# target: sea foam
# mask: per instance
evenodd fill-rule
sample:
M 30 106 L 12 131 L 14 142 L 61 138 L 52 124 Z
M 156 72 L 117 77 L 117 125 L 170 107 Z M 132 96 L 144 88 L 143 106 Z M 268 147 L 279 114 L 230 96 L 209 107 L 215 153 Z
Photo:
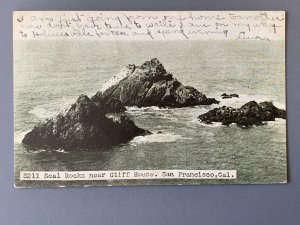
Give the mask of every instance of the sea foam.
M 27 133 L 31 131 L 32 130 L 26 130 L 28 131 L 24 131 L 16 132 L 14 136 L 14 142 L 19 144 L 23 142 L 22 141 Z
M 158 142 L 162 143 L 163 142 L 175 142 L 179 140 L 180 139 L 188 139 L 181 136 L 181 135 L 169 133 L 156 133 L 154 134 L 143 136 L 138 136 L 133 139 L 130 143 L 133 145 L 148 143 Z

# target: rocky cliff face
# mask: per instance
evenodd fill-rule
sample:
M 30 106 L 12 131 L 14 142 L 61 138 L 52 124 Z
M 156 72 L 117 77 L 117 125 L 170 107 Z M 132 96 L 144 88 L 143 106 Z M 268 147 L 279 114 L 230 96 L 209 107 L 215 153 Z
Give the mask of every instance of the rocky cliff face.
M 115 98 L 104 98 L 104 97 L 101 91 L 100 91 L 95 94 L 95 95 L 91 97 L 91 101 L 95 103 L 96 106 L 100 109 L 102 113 L 106 114 L 107 113 L 115 113 L 127 111 L 123 103 L 117 99 Z
M 209 105 L 219 102 L 212 98 L 207 98 L 204 94 L 198 91 L 194 87 L 185 86 L 175 79 L 172 74 L 167 72 L 161 62 L 160 62 L 155 58 L 142 64 L 141 66 L 129 65 L 116 76 L 110 79 L 102 88 L 102 97 L 105 99 L 118 99 L 123 105 L 128 106 L 146 107 L 150 106 L 167 107 L 173 108 L 200 105 Z
M 103 110 L 102 103 L 89 99 L 86 95 L 81 95 L 67 112 L 58 114 L 56 117 L 48 119 L 47 120 L 36 125 L 33 130 L 26 134 L 22 142 L 32 147 L 45 148 L 62 148 L 67 150 L 88 149 L 103 147 L 103 148 L 112 146 L 129 141 L 136 136 L 149 134 L 151 133 L 136 126 L 129 118 L 121 115 L 120 122 L 114 121 L 106 117 L 105 114 L 108 111 L 124 109 L 120 106 L 118 101 L 112 101 L 112 105 Z
M 230 107 L 225 106 L 211 110 L 210 111 L 199 116 L 198 119 L 203 122 L 207 124 L 214 122 L 220 122 L 224 125 L 228 125 L 232 123 L 236 123 L 239 127 L 249 127 L 253 125 L 263 125 L 263 121 L 273 121 L 278 118 L 286 119 L 286 114 L 285 110 L 276 108 L 272 102 L 266 102 L 258 103 L 254 101 L 250 101 L 238 109 Z

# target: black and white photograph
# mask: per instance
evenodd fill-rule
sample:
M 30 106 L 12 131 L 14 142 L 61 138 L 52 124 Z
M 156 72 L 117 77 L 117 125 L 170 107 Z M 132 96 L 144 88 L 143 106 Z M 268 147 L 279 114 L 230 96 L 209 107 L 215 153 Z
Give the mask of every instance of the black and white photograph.
M 14 16 L 14 132 L 15 187 L 113 186 L 136 185 L 254 184 L 287 183 L 287 157 L 285 65 L 285 12 L 279 11 L 159 12 L 68 12 L 60 11 L 29 12 L 15 11 Z M 97 179 L 106 171 L 112 171 L 107 179 Z M 87 176 L 87 171 L 94 171 L 95 180 Z M 157 179 L 157 171 L 165 171 Z M 235 176 L 229 176 L 233 170 Z

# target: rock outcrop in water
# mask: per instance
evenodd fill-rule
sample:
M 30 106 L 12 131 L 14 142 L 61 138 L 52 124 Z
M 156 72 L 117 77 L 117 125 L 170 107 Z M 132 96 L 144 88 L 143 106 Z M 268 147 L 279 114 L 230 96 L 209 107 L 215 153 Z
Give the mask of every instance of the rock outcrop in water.
M 201 121 L 207 124 L 214 122 L 220 122 L 224 125 L 230 125 L 231 123 L 235 123 L 241 127 L 249 127 L 253 125 L 263 125 L 263 121 L 273 121 L 278 118 L 286 119 L 286 111 L 282 109 L 278 109 L 278 108 L 274 106 L 272 102 L 266 102 L 258 103 L 254 101 L 250 101 L 238 109 L 230 107 L 225 106 L 211 110 L 208 112 L 203 114 L 198 117 Z
M 62 148 L 66 150 L 88 149 L 99 148 L 99 147 L 103 148 L 112 146 L 127 142 L 136 136 L 150 134 L 150 132 L 138 127 L 126 116 L 120 116 L 120 122 L 114 121 L 106 117 L 105 113 L 113 111 L 122 111 L 124 106 L 120 105 L 119 101 L 111 99 L 110 102 L 100 101 L 95 95 L 92 101 L 85 95 L 81 95 L 71 107 L 70 109 L 63 113 L 58 114 L 56 117 L 49 119 L 36 125 L 33 130 L 26 134 L 22 142 L 32 147 L 43 148 Z M 106 108 L 102 106 L 109 106 Z
M 209 104 L 220 103 L 213 98 L 207 98 L 205 95 L 194 88 L 189 86 L 185 86 L 175 79 L 172 74 L 167 72 L 161 62 L 160 62 L 155 58 L 142 64 L 141 66 L 129 65 L 125 68 L 117 75 L 110 79 L 102 88 L 102 98 L 106 100 L 112 99 L 117 99 L 121 101 L 123 105 L 128 106 L 146 107 L 153 106 L 175 108 L 199 105 L 211 105 Z
M 222 99 L 226 99 L 236 97 L 234 98 L 239 98 L 239 95 L 237 94 L 230 94 L 224 93 L 221 95 Z

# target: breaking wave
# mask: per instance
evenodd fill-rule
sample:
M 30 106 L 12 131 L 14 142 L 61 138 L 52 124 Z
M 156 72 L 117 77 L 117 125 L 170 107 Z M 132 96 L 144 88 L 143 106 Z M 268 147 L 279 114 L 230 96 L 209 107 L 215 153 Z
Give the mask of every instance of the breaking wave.
M 280 126 L 284 125 L 285 127 L 286 123 L 286 120 L 285 119 L 277 118 L 276 117 L 275 121 L 267 121 L 267 124 L 271 126 Z
M 168 142 L 176 142 L 181 139 L 190 139 L 188 138 L 182 137 L 181 135 L 169 133 L 154 133 L 154 134 L 143 136 L 138 136 L 133 139 L 130 143 L 133 145 L 148 143 L 159 142 L 159 143 Z

